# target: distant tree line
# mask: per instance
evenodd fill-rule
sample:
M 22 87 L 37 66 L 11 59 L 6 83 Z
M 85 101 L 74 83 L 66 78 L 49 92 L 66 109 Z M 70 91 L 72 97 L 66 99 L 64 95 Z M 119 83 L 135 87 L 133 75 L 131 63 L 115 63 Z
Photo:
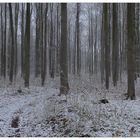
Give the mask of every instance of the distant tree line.
M 139 41 L 140 37 L 139 35 L 140 31 L 139 26 L 140 26 L 139 15 L 139 4 L 135 3 L 105 3 L 101 4 L 95 3 L 90 4 L 78 3 L 74 4 L 60 3 L 62 4 L 54 3 L 1 3 L 0 6 L 0 74 L 2 79 L 9 78 L 11 85 L 19 74 L 24 80 L 24 86 L 29 88 L 31 71 L 35 78 L 39 78 L 40 76 L 42 86 L 44 86 L 48 76 L 54 78 L 60 75 L 60 94 L 67 94 L 69 90 L 69 84 L 68 75 L 73 75 L 77 77 L 80 77 L 85 74 L 89 74 L 90 77 L 100 78 L 102 84 L 109 90 L 110 83 L 112 82 L 114 86 L 117 86 L 118 81 L 121 81 L 124 74 L 127 74 L 128 92 L 127 90 L 128 98 L 135 99 L 135 82 L 140 72 L 140 50 Z

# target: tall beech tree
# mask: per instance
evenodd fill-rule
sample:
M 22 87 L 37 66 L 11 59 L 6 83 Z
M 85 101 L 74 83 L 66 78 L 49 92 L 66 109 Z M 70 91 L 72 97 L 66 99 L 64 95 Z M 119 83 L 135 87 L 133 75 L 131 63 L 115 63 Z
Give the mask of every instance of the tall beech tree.
M 135 77 L 135 34 L 136 36 L 135 31 L 135 6 L 134 2 L 133 4 L 128 3 L 127 6 L 127 69 L 128 77 L 127 75 L 128 79 L 127 78 L 128 82 L 128 88 L 127 92 L 128 94 L 128 98 L 131 98 L 129 99 L 134 100 L 136 98 L 135 95 L 135 81 L 134 83 Z
M 25 87 L 29 87 L 29 83 L 30 73 L 30 15 L 31 17 L 30 12 L 30 3 L 27 3 L 26 6 L 26 20 L 25 33 L 24 42 L 25 40 L 24 45 L 25 52 L 24 55 L 25 55 L 24 58 L 25 59 L 24 64 L 24 83 Z
M 10 23 L 11 39 L 12 44 L 11 42 L 10 56 L 10 72 L 9 79 L 11 83 L 13 82 L 13 78 L 14 68 L 14 54 L 15 50 L 14 45 L 15 44 L 14 41 L 14 31 L 13 18 L 12 5 L 13 4 L 9 3 L 9 9 Z
M 67 94 L 69 90 L 68 77 L 68 69 L 67 54 L 67 5 L 66 3 L 62 3 L 61 6 L 61 40 L 60 55 L 60 95 L 63 94 Z

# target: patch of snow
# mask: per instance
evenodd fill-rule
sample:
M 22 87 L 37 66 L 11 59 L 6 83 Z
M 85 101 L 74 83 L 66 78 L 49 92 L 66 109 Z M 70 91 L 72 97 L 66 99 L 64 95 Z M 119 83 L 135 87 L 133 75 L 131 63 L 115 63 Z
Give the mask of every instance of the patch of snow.
M 68 95 L 58 96 L 59 92 L 59 81 L 53 81 L 45 87 L 34 86 L 30 86 L 30 89 L 21 87 L 19 88 L 23 91 L 20 93 L 18 92 L 19 86 L 0 87 L 0 92 L 1 96 L 0 101 L 0 136 L 6 136 L 10 137 L 14 136 L 19 137 L 41 137 L 46 136 L 48 137 L 77 136 L 81 137 L 86 136 L 99 137 L 104 136 L 140 136 L 140 99 L 138 95 L 139 90 L 139 86 L 140 80 L 136 84 L 136 88 L 137 100 L 132 101 L 123 99 L 123 96 L 126 92 L 126 82 L 123 83 L 123 85 L 120 84 L 116 87 L 111 86 L 109 90 L 107 90 L 102 87 L 97 83 L 93 82 L 96 80 L 81 79 L 77 78 L 70 81 L 70 86 L 72 87 Z M 13 118 L 19 115 L 19 124 L 18 128 L 12 128 L 11 123 Z M 109 99 L 109 103 L 103 104 L 98 101 L 103 98 Z

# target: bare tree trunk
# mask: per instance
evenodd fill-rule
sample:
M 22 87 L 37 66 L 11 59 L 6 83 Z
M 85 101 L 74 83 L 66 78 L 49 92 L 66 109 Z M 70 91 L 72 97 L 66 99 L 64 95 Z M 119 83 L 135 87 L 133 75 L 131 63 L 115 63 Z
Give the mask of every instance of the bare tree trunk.
M 119 62 L 118 64 L 119 59 L 118 61 L 119 55 L 119 41 L 118 36 L 119 38 L 118 34 L 119 35 L 118 29 L 119 31 L 118 24 L 118 4 L 114 3 L 113 4 L 113 22 L 112 26 L 113 32 L 113 40 L 112 55 L 112 73 L 113 83 L 115 87 L 117 85 L 118 77 L 118 68 Z
M 53 42 L 54 40 L 54 35 L 53 20 L 53 5 L 52 3 L 50 8 L 51 12 L 51 23 L 50 27 L 51 25 L 50 30 L 50 39 L 49 54 L 49 73 L 51 78 L 54 78 L 54 59 L 55 61 L 54 56 L 54 49 L 55 47 L 53 43 L 55 42 Z
M 35 50 L 35 77 L 38 77 L 40 73 L 40 5 L 38 4 L 36 4 L 36 35 Z
M 24 73 L 24 7 L 25 7 L 23 3 L 22 4 L 21 18 L 21 77 L 23 77 Z
M 108 18 L 108 12 L 109 4 L 104 3 L 103 6 L 104 20 L 104 36 L 105 50 L 105 83 L 106 89 L 109 89 L 109 71 L 110 65 L 109 61 L 110 62 L 109 57 L 110 53 L 109 55 L 109 49 L 110 51 L 109 46 L 109 33 L 107 32 L 109 32 L 108 28 L 108 24 L 109 20 L 108 21 L 109 16 Z
M 6 39 L 7 35 L 6 37 L 7 33 L 6 35 L 7 29 L 7 4 L 5 4 L 5 29 L 4 33 L 5 31 L 4 36 L 5 34 L 4 39 L 4 48 L 3 52 L 4 50 L 3 55 L 3 73 L 5 79 L 6 77 L 6 44 L 7 46 L 6 41 Z
M 11 43 L 12 45 L 11 41 L 12 43 L 11 34 L 11 29 L 9 27 L 8 34 L 8 38 L 7 49 L 8 47 L 7 52 L 7 73 L 10 78 L 10 64 L 11 50 Z
M 98 25 L 97 20 L 97 16 L 96 14 L 96 18 L 95 29 L 95 34 L 94 47 L 94 74 L 98 75 L 97 74 L 97 64 L 98 60 L 97 49 L 97 40 L 98 42 L 97 38 L 98 40 L 97 27 L 97 23 Z
M 68 79 L 68 69 L 67 54 L 67 5 L 68 4 L 64 3 L 62 4 L 61 5 L 61 40 L 60 55 L 60 95 L 63 94 L 67 94 L 69 90 Z
M 105 76 L 104 77 L 105 73 L 105 63 L 104 58 L 105 60 L 105 53 L 104 55 L 105 51 L 105 48 L 104 50 L 105 46 L 105 41 L 104 36 L 105 38 L 104 25 L 104 13 L 102 13 L 102 21 L 101 34 L 101 61 L 100 65 L 101 79 L 101 84 L 103 84 Z M 103 10 L 103 12 L 104 12 L 104 11 Z
M 76 34 L 76 25 L 75 23 L 74 36 L 74 40 L 73 53 L 73 73 L 75 76 L 76 72 L 76 39 L 77 41 Z
M 135 44 L 135 4 L 130 3 L 128 4 L 127 5 L 127 36 L 128 34 L 127 41 L 128 41 L 127 44 L 127 62 L 128 78 L 128 98 L 131 98 L 129 99 L 134 100 L 136 98 L 135 95 L 135 82 L 134 84 L 135 76 L 135 64 L 134 66 L 135 60 L 135 50 L 134 52 L 135 48 L 134 50 Z
M 88 31 L 89 29 L 88 34 L 89 34 L 88 37 L 88 43 L 89 44 L 88 48 L 89 46 L 88 51 L 88 58 L 89 72 L 90 75 L 93 75 L 93 23 L 92 10 L 90 6 L 88 13 L 89 17 L 89 26 L 88 24 L 89 28 Z
M 47 33 L 47 16 L 48 8 L 48 4 L 46 3 L 46 4 L 44 15 L 45 19 L 44 23 L 45 21 L 44 26 L 44 52 L 43 57 L 44 55 L 43 59 L 43 63 L 42 76 L 42 86 L 44 86 L 45 78 L 46 80 L 46 67 L 47 63 L 46 65 L 46 60 L 47 46 L 47 41 L 46 37 Z
M 44 69 L 43 67 L 44 67 L 43 63 L 44 59 L 44 55 L 43 50 L 44 52 L 43 41 L 43 30 L 44 26 L 43 21 L 43 5 L 41 2 L 40 7 L 40 18 L 41 16 L 40 23 L 40 42 L 41 56 L 41 63 L 40 61 L 41 65 L 41 80 L 42 82 L 44 71 L 43 73 Z M 42 83 L 41 82 L 41 84 L 42 84 Z
M 70 74 L 71 72 L 71 32 L 70 21 L 69 19 L 68 30 L 68 68 Z
M 25 70 L 24 68 L 25 75 L 24 76 L 24 81 L 25 87 L 29 87 L 29 83 L 30 71 L 30 3 L 25 4 L 27 5 L 26 14 L 26 24 L 25 33 L 25 37 L 24 41 L 25 39 L 25 44 L 24 48 L 25 50 L 25 54 L 24 58 L 25 58 L 24 66 Z
M 3 37 L 4 37 L 3 24 L 3 5 L 1 3 L 1 76 L 3 76 L 3 58 L 4 46 L 4 42 Z
M 77 75 L 80 76 L 80 68 L 81 70 L 80 65 L 80 59 L 81 61 L 80 55 L 81 51 L 80 50 L 80 26 L 79 21 L 80 23 L 79 19 L 80 9 L 80 5 L 81 4 L 77 3 L 77 9 L 76 22 L 76 31 L 77 29 L 76 33 L 77 32 L 76 36 L 77 34 L 77 40 L 76 45 L 77 43 L 76 47 L 77 45 Z
M 60 17 L 59 19 L 60 15 L 59 12 L 60 14 L 59 10 L 60 12 L 59 8 L 60 10 L 59 6 L 60 8 L 59 4 L 60 5 L 59 3 L 57 6 L 57 42 L 56 40 L 57 44 L 56 57 L 56 74 L 59 74 L 60 62 L 59 63 L 60 57 L 59 59 L 60 53 Z
M 17 40 L 18 26 L 18 17 L 19 9 L 19 5 L 17 2 L 15 5 L 15 33 L 14 31 L 15 35 L 14 37 L 15 41 L 15 59 L 14 57 L 15 62 L 14 65 L 15 63 L 14 68 L 14 74 L 16 78 L 17 70 Z
M 135 49 L 135 80 L 137 80 L 137 78 L 139 75 L 140 65 L 139 58 L 140 54 L 139 41 L 139 5 L 140 7 L 139 3 L 136 3 L 135 8 L 136 12 L 135 13 L 135 35 L 136 33 L 135 38 L 135 44 L 136 42 L 135 46 L 136 44 Z
M 11 36 L 12 40 L 11 49 L 10 62 L 10 72 L 9 79 L 11 83 L 13 82 L 13 78 L 14 66 L 14 51 L 15 53 L 14 44 L 14 31 L 13 20 L 12 7 L 11 3 L 9 3 L 9 10 L 10 20 L 10 24 Z

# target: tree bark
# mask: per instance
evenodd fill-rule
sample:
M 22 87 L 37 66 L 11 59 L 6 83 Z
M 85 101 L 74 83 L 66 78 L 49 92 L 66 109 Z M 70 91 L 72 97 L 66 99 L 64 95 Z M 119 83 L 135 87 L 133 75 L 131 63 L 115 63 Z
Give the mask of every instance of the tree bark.
M 25 40 L 24 38 L 25 42 L 25 47 L 24 45 L 25 53 L 25 58 L 24 56 L 25 59 L 24 64 L 25 72 L 24 79 L 24 83 L 25 87 L 29 87 L 29 83 L 30 71 L 30 4 L 28 3 L 25 5 L 27 6 L 26 15 L 26 23 L 25 36 Z
M 24 73 L 24 4 L 22 4 L 21 18 L 21 77 L 23 77 Z
M 135 76 L 135 51 L 134 46 L 135 48 L 135 4 L 129 4 L 131 3 L 127 4 L 127 36 L 128 34 L 127 39 L 127 64 L 128 80 L 127 78 L 128 82 L 128 91 L 127 89 L 128 94 L 128 98 L 131 98 L 129 99 L 134 100 L 136 98 L 135 95 L 135 82 L 134 84 Z
M 13 33 L 15 33 L 14 37 L 15 41 L 15 57 L 14 55 L 15 59 L 14 57 L 15 62 L 14 65 L 15 63 L 14 68 L 14 74 L 16 78 L 16 76 L 18 67 L 17 66 L 17 44 L 18 44 L 17 40 L 18 26 L 18 17 L 19 9 L 19 5 L 17 2 L 15 5 L 15 32 Z
M 48 9 L 48 5 L 46 2 L 46 5 L 44 15 L 45 19 L 44 24 L 44 46 L 43 59 L 43 63 L 42 76 L 42 86 L 44 86 L 44 84 L 46 77 L 46 64 L 47 66 L 46 62 L 46 59 L 47 55 L 46 57 L 47 49 L 47 41 L 46 36 L 47 38 L 46 34 L 47 36 L 47 15 Z
M 9 10 L 10 20 L 10 24 L 11 36 L 12 40 L 11 49 L 10 62 L 10 72 L 9 79 L 11 83 L 13 82 L 13 78 L 14 66 L 14 51 L 15 53 L 14 44 L 14 31 L 13 20 L 12 7 L 11 3 L 9 3 Z
M 112 26 L 113 32 L 113 39 L 112 54 L 112 73 L 113 83 L 115 87 L 117 85 L 118 77 L 118 69 L 119 65 L 118 61 L 119 53 L 119 41 L 118 36 L 119 38 L 118 34 L 119 35 L 118 29 L 119 31 L 118 24 L 118 4 L 114 3 L 113 4 L 113 22 Z
M 68 79 L 68 69 L 67 54 L 67 5 L 68 4 L 64 3 L 62 4 L 61 5 L 61 40 L 60 55 L 60 95 L 63 94 L 67 94 L 69 90 Z
M 81 4 L 77 3 L 77 9 L 76 22 L 76 29 L 77 35 L 76 33 L 77 37 L 76 35 L 77 41 L 76 39 L 77 43 L 76 41 L 77 51 L 77 75 L 80 76 L 80 68 L 81 70 L 80 65 L 80 59 L 81 61 L 80 55 L 81 51 L 80 50 L 80 25 L 79 21 L 80 23 L 79 19 L 80 9 L 80 5 Z

